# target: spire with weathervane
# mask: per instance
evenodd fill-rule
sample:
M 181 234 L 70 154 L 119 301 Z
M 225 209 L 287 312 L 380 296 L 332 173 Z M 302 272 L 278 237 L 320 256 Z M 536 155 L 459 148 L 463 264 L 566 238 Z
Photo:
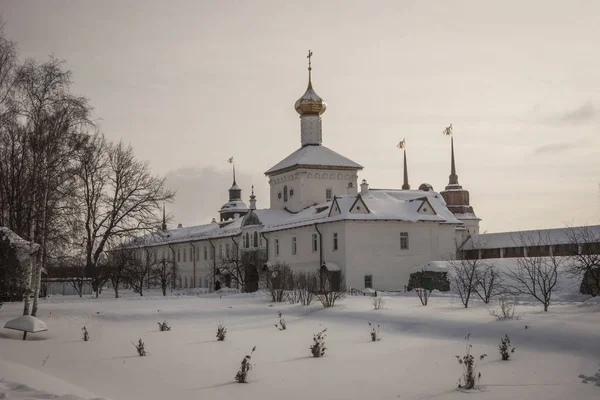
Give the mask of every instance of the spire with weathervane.
M 404 179 L 402 187 L 402 190 L 410 190 L 410 186 L 408 178 L 407 160 L 406 151 L 406 142 L 404 138 L 403 140 L 399 142 L 397 146 L 399 149 L 403 149 L 404 157 Z
M 229 190 L 229 201 L 237 200 L 241 200 L 241 190 L 238 186 L 236 182 L 235 167 L 234 161 L 234 157 L 233 156 L 228 159 L 228 163 L 232 164 L 233 176 L 233 182 L 231 187 Z
M 480 219 L 475 214 L 473 208 L 470 204 L 470 196 L 468 191 L 462 188 L 458 181 L 458 176 L 456 170 L 452 124 L 444 129 L 443 134 L 451 137 L 451 169 L 449 177 L 449 182 L 444 191 L 440 193 L 444 199 L 448 208 L 455 216 L 459 220 L 465 224 L 466 233 L 469 235 L 475 234 L 479 232 L 479 223 Z
M 308 86 L 304 94 L 296 101 L 295 106 L 296 111 L 300 114 L 301 124 L 301 142 L 302 146 L 315 145 L 320 145 L 322 142 L 322 126 L 321 115 L 326 111 L 327 107 L 326 103 L 317 95 L 312 86 L 312 57 L 313 53 L 309 49 L 308 56 Z

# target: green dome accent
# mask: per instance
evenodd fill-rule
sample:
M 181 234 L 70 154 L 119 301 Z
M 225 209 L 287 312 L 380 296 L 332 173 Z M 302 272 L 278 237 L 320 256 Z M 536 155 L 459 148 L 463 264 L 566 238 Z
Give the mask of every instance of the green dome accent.
M 261 222 L 259 218 L 255 213 L 251 212 L 247 214 L 247 215 L 244 219 L 244 220 L 242 224 L 243 227 L 247 226 L 256 225 L 261 225 Z

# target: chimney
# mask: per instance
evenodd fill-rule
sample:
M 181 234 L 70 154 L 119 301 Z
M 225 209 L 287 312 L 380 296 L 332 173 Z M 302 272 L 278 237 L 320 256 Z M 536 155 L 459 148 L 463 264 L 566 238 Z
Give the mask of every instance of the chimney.
M 182 228 L 183 226 L 180 222 L 178 225 L 178 228 Z
M 366 180 L 367 179 L 363 179 L 361 184 L 360 187 L 361 189 L 360 194 L 363 195 L 367 194 L 369 190 L 369 186 Z

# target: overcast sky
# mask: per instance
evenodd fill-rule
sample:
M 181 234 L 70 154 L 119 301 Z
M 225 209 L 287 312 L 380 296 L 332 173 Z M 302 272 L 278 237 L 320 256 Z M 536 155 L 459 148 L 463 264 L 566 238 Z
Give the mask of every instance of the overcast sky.
M 176 221 L 188 225 L 210 222 L 226 199 L 232 177 L 226 159 L 234 155 L 244 199 L 254 184 L 260 207 L 268 207 L 268 180 L 262 173 L 300 146 L 300 122 L 293 106 L 307 86 L 307 50 L 313 50 L 313 81 L 315 90 L 329 105 L 323 117 L 323 144 L 366 167 L 359 175 L 376 188 L 398 188 L 402 185 L 401 152 L 394 146 L 406 137 L 410 182 L 413 188 L 426 181 L 439 191 L 448 183 L 450 142 L 441 130 L 453 123 L 459 181 L 471 193 L 471 203 L 482 220 L 482 232 L 558 227 L 568 224 L 600 224 L 600 54 L 598 50 L 600 1 L 424 1 L 161 1 L 48 1 L 0 0 L 6 36 L 18 42 L 21 57 L 45 58 L 50 54 L 65 60 L 75 79 L 74 91 L 89 98 L 107 138 L 125 141 L 178 191 L 177 203 L 168 206 Z

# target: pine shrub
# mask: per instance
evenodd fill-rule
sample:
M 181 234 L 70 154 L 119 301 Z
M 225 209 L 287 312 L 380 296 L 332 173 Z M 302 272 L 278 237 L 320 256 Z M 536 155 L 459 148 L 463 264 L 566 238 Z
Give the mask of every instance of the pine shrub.
M 280 311 L 278 315 L 279 319 L 279 323 L 274 325 L 274 326 L 280 330 L 286 330 L 286 323 L 282 316 L 282 314 Z
M 369 325 L 371 329 L 370 333 L 371 339 L 373 342 L 380 341 L 381 339 L 379 336 L 379 330 L 380 326 L 378 325 L 376 326 L 372 324 L 369 321 L 368 325 Z
M 85 341 L 89 341 L 90 338 L 89 333 L 86 328 L 86 326 L 85 325 L 82 329 L 83 335 L 83 340 Z
M 506 333 L 505 338 L 501 339 L 501 342 L 499 346 L 499 350 L 502 357 L 502 360 L 506 361 L 510 359 L 511 354 L 515 352 L 515 347 L 514 349 L 511 345 L 510 339 Z
M 252 369 L 251 360 L 252 355 L 256 349 L 256 346 L 254 346 L 250 354 L 245 356 L 242 361 L 241 364 L 240 368 L 237 373 L 235 377 L 236 381 L 239 383 L 247 383 L 247 378 L 248 372 Z
M 313 344 L 310 348 L 312 355 L 317 358 L 319 357 L 323 357 L 325 353 L 326 348 L 325 345 L 325 340 L 326 336 L 325 331 L 326 333 L 327 329 L 325 329 L 314 335 L 313 340 Z
M 159 331 L 170 331 L 171 329 L 172 328 L 168 325 L 167 321 L 163 321 L 162 323 L 160 322 L 158 322 L 159 327 Z
M 146 350 L 145 349 L 145 345 L 141 338 L 140 338 L 137 345 L 133 343 L 131 343 L 135 346 L 139 356 L 146 356 L 147 354 Z
M 481 373 L 476 371 L 478 362 L 483 360 L 488 354 L 484 354 L 480 355 L 477 360 L 471 353 L 472 346 L 469 342 L 470 334 L 468 334 L 466 338 L 466 351 L 464 356 L 456 356 L 458 363 L 463 366 L 463 374 L 458 383 L 458 387 L 462 389 L 469 390 L 474 389 L 477 381 L 478 383 L 481 377 Z
M 227 333 L 227 328 L 221 323 L 219 323 L 216 336 L 218 341 L 224 341 Z

